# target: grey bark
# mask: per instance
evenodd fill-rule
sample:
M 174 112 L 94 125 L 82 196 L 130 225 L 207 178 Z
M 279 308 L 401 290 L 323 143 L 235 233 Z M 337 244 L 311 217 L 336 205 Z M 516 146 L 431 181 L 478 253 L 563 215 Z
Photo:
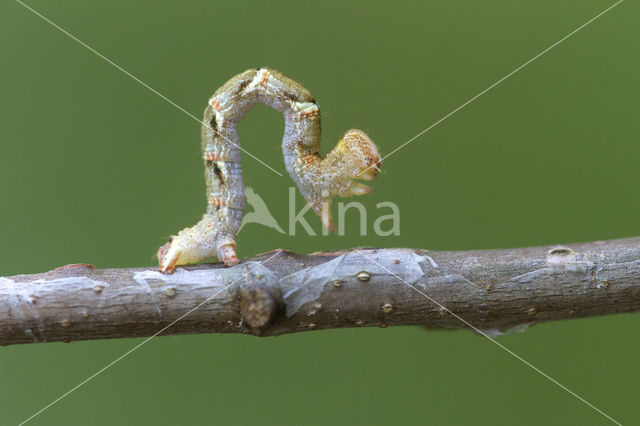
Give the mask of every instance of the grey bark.
M 559 246 L 456 252 L 433 252 L 424 250 L 363 248 L 341 252 L 300 255 L 284 251 L 269 252 L 244 261 L 230 269 L 217 264 L 198 265 L 180 268 L 172 275 L 159 274 L 156 267 L 121 269 L 96 269 L 89 265 L 71 265 L 44 273 L 0 278 L 0 345 L 192 333 L 241 333 L 268 336 L 317 329 L 366 326 L 422 325 L 432 328 L 473 328 L 492 335 L 546 321 L 636 311 L 640 309 L 640 238 L 626 239 Z

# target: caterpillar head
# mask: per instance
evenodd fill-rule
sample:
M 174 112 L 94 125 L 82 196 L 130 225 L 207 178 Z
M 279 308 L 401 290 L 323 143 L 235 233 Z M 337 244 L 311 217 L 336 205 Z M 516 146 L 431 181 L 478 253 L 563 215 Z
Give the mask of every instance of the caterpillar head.
M 380 169 L 381 158 L 376 146 L 364 132 L 354 129 L 346 131 L 343 137 L 329 154 L 321 161 L 315 164 L 318 168 L 315 182 L 311 182 L 307 187 L 301 187 L 301 191 L 314 210 L 321 218 L 323 223 L 329 230 L 333 230 L 333 222 L 331 216 L 331 201 L 334 196 L 346 197 L 370 193 L 374 189 L 355 180 L 363 180 L 370 181 L 375 179 Z
M 337 151 L 342 154 L 343 160 L 347 169 L 353 179 L 360 179 L 370 181 L 375 179 L 380 169 L 381 158 L 375 145 L 365 133 L 356 129 L 351 129 L 346 132 L 336 147 Z
M 355 180 L 363 180 L 370 181 L 375 179 L 380 170 L 381 158 L 376 146 L 364 132 L 356 129 L 352 129 L 347 131 L 334 149 L 335 154 L 339 160 L 337 165 L 342 171 L 342 175 L 338 187 L 338 191 L 334 194 L 343 197 L 359 195 L 365 195 L 374 189 Z

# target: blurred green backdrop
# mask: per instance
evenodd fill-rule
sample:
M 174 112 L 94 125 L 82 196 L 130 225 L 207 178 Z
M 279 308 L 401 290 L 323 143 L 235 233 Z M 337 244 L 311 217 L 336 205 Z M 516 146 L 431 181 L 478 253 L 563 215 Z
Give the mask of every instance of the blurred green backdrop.
M 308 87 L 322 107 L 324 152 L 328 151 L 347 128 L 362 128 L 387 153 L 612 4 L 603 0 L 398 2 L 336 1 L 312 2 L 118 1 L 98 2 L 29 0 L 28 4 L 199 118 L 209 96 L 231 76 L 250 67 L 269 66 L 280 70 Z M 402 209 L 400 237 L 360 237 L 357 219 L 352 213 L 345 236 L 290 237 L 256 225 L 246 226 L 239 238 L 240 255 L 248 256 L 277 247 L 303 252 L 367 245 L 456 250 L 555 244 L 640 235 L 639 101 L 638 5 L 626 1 L 385 161 L 374 194 L 360 199 L 372 213 L 379 201 L 393 201 Z M 263 339 L 248 336 L 202 335 L 156 338 L 31 421 L 33 425 L 242 424 L 608 424 L 605 418 L 486 340 L 469 332 L 427 332 L 417 328 L 358 329 L 313 332 Z M 169 234 L 195 222 L 205 209 L 198 123 L 14 1 L 0 4 L 0 224 L 0 275 L 35 273 L 78 261 L 105 267 L 153 265 L 152 255 Z M 640 383 L 640 316 L 631 314 L 537 325 L 523 334 L 502 337 L 499 341 L 624 424 L 640 422 L 637 400 Z M 139 339 L 0 347 L 0 425 L 18 423 L 141 341 Z M 240 136 L 244 147 L 284 173 L 281 150 L 282 116 L 261 105 L 241 123 Z M 281 178 L 245 155 L 245 180 L 263 197 L 282 226 L 286 226 L 288 176 Z M 309 213 L 308 220 L 319 231 L 319 221 Z

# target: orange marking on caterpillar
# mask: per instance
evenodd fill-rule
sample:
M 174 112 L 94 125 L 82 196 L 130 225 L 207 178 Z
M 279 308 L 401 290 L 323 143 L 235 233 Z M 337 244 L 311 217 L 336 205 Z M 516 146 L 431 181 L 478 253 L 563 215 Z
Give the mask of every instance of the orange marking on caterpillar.
M 214 98 L 212 98 L 209 103 L 217 112 L 220 112 L 221 106 L 219 102 Z
M 216 154 L 212 152 L 206 152 L 205 154 L 204 152 L 203 158 L 207 161 L 222 161 L 222 159 Z
M 261 78 L 261 79 L 258 84 L 262 87 L 265 87 L 268 80 L 270 76 L 270 74 L 267 70 L 263 70 L 263 72 Z
M 316 108 L 314 108 L 309 111 L 306 110 L 299 113 L 300 118 L 304 119 L 307 118 L 311 117 L 315 117 L 319 115 L 319 110 Z
M 309 154 L 301 158 L 300 161 L 304 164 L 311 164 L 317 161 L 318 161 L 318 159 L 317 155 L 313 154 Z
M 215 206 L 217 206 L 226 207 L 226 202 L 221 198 L 210 198 L 209 201 L 209 203 Z

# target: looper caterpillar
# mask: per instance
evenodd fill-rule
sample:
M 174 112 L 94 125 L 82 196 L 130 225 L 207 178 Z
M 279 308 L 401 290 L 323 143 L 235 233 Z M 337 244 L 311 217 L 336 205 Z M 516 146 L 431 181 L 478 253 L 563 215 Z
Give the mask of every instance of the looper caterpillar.
M 268 68 L 248 70 L 233 77 L 213 94 L 205 110 L 201 130 L 201 145 L 205 169 L 207 209 L 201 221 L 192 227 L 183 229 L 157 251 L 161 272 L 172 273 L 177 265 L 192 263 L 215 256 L 227 266 L 238 264 L 235 238 L 240 227 L 246 202 L 238 144 L 237 124 L 256 103 L 262 103 L 282 113 L 286 119 L 282 146 L 286 168 L 305 199 L 321 217 L 324 225 L 333 231 L 330 209 L 331 199 L 337 195 L 344 197 L 367 194 L 372 191 L 371 187 L 358 183 L 355 179 L 374 180 L 379 170 L 380 157 L 375 145 L 363 131 L 350 129 L 324 159 L 319 156 L 320 140 L 320 112 L 315 100 L 303 86 L 279 72 Z

